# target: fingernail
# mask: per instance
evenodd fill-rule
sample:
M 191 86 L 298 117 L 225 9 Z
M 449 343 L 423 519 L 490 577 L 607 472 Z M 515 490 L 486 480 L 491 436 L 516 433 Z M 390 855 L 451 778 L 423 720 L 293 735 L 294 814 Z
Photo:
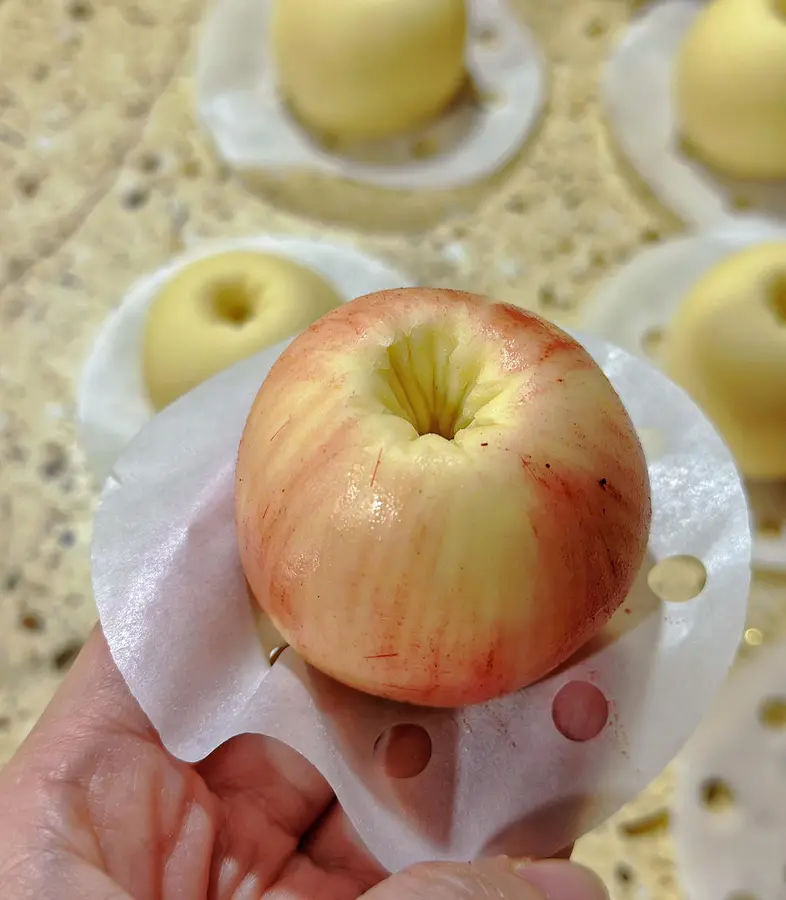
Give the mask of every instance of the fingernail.
M 551 860 L 532 862 L 524 860 L 514 864 L 514 870 L 517 875 L 539 890 L 543 895 L 545 900 L 608 900 L 609 895 L 601 879 L 592 871 L 575 863 L 558 860 Z

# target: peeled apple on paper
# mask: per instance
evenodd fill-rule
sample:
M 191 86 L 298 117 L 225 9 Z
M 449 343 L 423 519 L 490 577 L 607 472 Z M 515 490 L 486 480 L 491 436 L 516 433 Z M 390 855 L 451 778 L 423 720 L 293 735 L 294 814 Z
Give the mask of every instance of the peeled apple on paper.
M 220 371 L 294 334 L 343 301 L 335 289 L 318 274 L 288 258 L 262 252 L 234 251 L 203 258 L 187 265 L 167 283 L 154 299 L 148 314 L 143 341 L 143 371 L 148 394 L 154 406 L 160 410 Z
M 773 242 L 755 246 L 730 256 L 700 279 L 683 302 L 664 341 L 663 362 L 670 377 L 685 388 L 712 419 L 727 443 L 744 475 L 756 479 L 780 479 L 786 477 L 786 242 Z
M 786 179 L 786 0 L 710 0 L 699 11 L 679 51 L 676 73 L 676 103 L 683 139 L 690 149 L 707 164 L 730 177 L 755 180 Z
M 275 0 L 273 11 L 273 43 L 279 92 L 304 124 L 328 136 L 345 140 L 367 140 L 394 137 L 415 128 L 440 114 L 458 93 L 466 78 L 465 51 L 468 18 L 466 0 Z

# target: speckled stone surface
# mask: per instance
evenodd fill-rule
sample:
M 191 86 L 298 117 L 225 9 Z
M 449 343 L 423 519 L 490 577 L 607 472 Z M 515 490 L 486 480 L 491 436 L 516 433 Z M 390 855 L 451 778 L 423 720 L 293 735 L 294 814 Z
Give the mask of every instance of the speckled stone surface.
M 96 491 L 75 442 L 73 422 L 75 381 L 97 328 L 135 278 L 201 238 L 269 231 L 354 237 L 361 247 L 405 269 L 420 282 L 476 290 L 538 310 L 568 325 L 584 296 L 640 247 L 677 231 L 677 223 L 651 202 L 618 163 L 602 122 L 597 95 L 600 66 L 636 4 L 633 0 L 518 0 L 514 3 L 539 36 L 550 61 L 550 101 L 542 125 L 521 157 L 500 177 L 443 205 L 452 215 L 421 234 L 404 226 L 419 221 L 422 198 L 404 198 L 387 213 L 372 192 L 346 190 L 341 217 L 331 223 L 294 215 L 293 210 L 325 215 L 312 201 L 307 180 L 253 194 L 214 159 L 193 117 L 190 75 L 204 4 L 197 0 L 0 0 L 0 634 L 0 762 L 12 753 L 46 704 L 95 620 L 89 577 L 89 541 Z M 640 798 L 579 845 L 577 857 L 602 872 L 617 899 L 676 896 L 668 823 L 672 776 L 668 771 Z M 778 632 L 785 584 L 773 579 L 757 583 L 752 621 L 768 635 Z

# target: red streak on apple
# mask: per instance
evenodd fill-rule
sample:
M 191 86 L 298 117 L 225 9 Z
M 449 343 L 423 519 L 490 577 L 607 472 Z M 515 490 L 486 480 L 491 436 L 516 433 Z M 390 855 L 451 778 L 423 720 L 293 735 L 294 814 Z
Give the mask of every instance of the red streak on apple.
M 582 347 L 554 325 L 524 310 L 452 290 L 410 289 L 368 295 L 331 312 L 298 337 L 280 357 L 260 389 L 245 427 L 237 464 L 236 517 L 241 561 L 253 594 L 290 645 L 314 666 L 354 688 L 396 700 L 445 707 L 481 702 L 528 685 L 561 664 L 599 630 L 624 601 L 644 557 L 651 515 L 648 477 L 643 452 L 624 407 L 605 376 Z

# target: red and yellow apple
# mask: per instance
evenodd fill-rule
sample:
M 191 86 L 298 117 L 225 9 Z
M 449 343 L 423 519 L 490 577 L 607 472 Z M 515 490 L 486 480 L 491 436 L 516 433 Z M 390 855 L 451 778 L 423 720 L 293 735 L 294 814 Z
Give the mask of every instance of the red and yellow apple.
M 648 475 L 643 452 L 625 408 L 605 375 L 578 342 L 535 314 L 466 293 L 420 288 L 382 292 L 359 298 L 321 318 L 293 342 L 272 367 L 252 406 L 240 445 L 236 476 L 236 521 L 241 561 L 253 594 L 288 643 L 310 664 L 341 682 L 371 694 L 427 706 L 452 707 L 480 702 L 525 687 L 562 663 L 604 625 L 625 598 L 643 561 L 651 516 Z

